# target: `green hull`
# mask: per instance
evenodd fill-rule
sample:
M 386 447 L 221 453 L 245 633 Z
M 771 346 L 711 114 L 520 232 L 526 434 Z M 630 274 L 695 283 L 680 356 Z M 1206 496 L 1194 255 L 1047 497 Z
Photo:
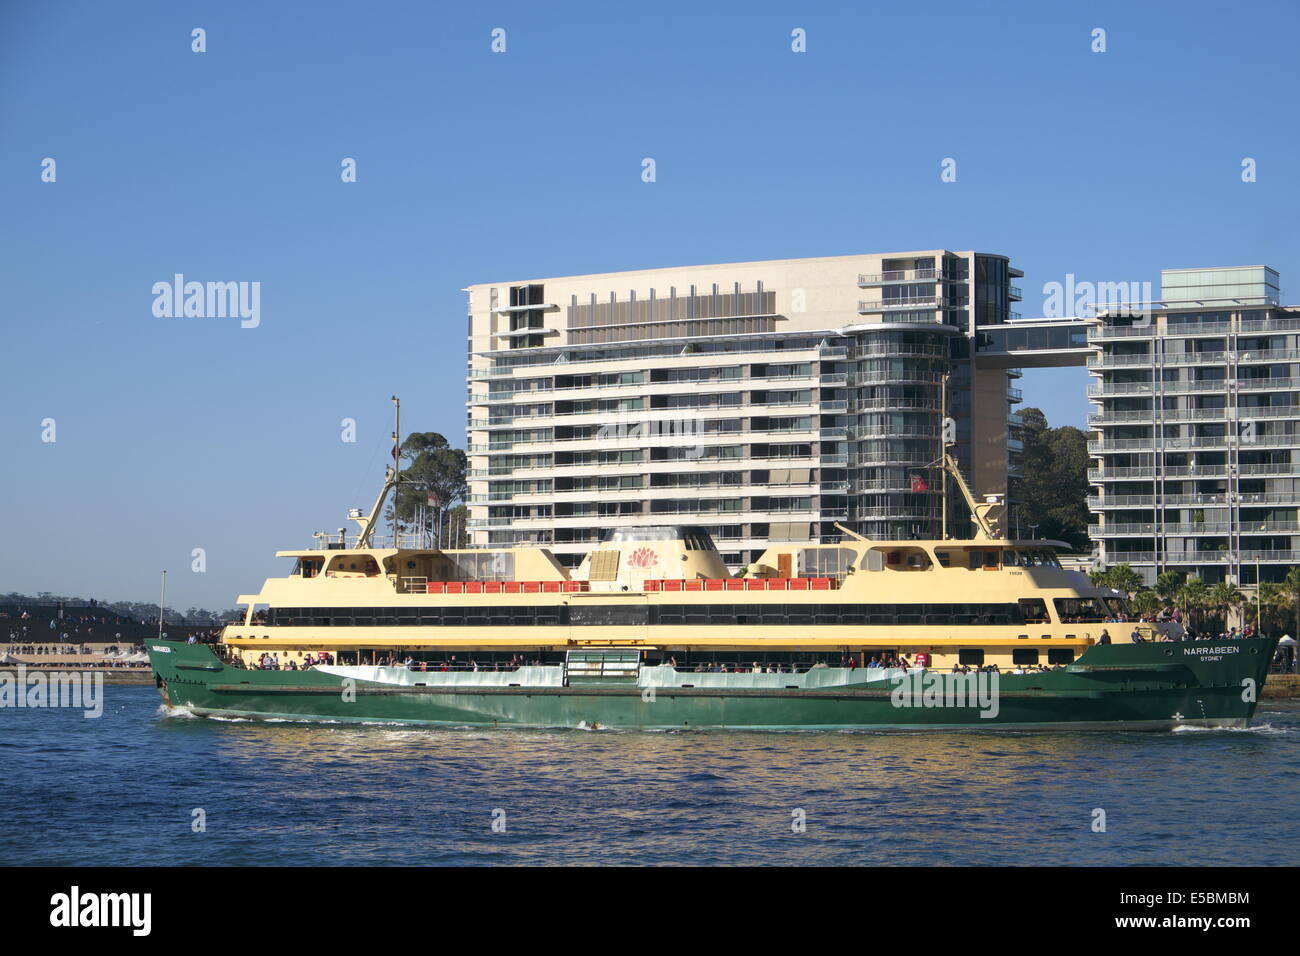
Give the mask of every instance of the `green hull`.
M 201 716 L 217 716 L 464 726 L 593 727 L 628 729 L 1171 729 L 1178 726 L 1243 727 L 1251 719 L 1266 676 L 1276 639 L 1091 646 L 1074 664 L 1048 673 L 998 675 L 993 701 L 971 697 L 970 706 L 945 705 L 941 695 L 922 694 L 921 674 L 912 677 L 913 697 L 900 696 L 898 681 L 863 682 L 866 672 L 834 669 L 817 674 L 817 686 L 802 675 L 779 675 L 779 679 L 811 686 L 726 687 L 657 686 L 652 689 L 629 682 L 547 686 L 409 686 L 344 678 L 319 671 L 257 671 L 224 666 L 207 646 L 162 642 L 149 645 L 150 660 L 165 703 Z M 442 675 L 420 674 L 418 678 L 436 681 Z

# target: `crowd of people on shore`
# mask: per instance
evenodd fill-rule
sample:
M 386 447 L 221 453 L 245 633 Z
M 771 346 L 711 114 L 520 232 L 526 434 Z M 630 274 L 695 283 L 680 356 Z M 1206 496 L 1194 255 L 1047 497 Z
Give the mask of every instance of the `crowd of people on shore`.
M 16 655 L 57 657 L 61 656 L 98 654 L 112 656 L 135 653 L 142 649 L 137 645 L 111 645 L 94 649 L 87 645 L 63 644 L 20 644 L 9 647 L 8 651 Z
M 67 644 L 101 643 L 108 640 L 122 641 L 124 628 L 129 629 L 130 623 L 118 615 L 95 613 L 52 615 L 48 617 L 39 616 L 24 608 L 0 611 L 0 633 L 5 633 L 10 644 L 62 643 Z

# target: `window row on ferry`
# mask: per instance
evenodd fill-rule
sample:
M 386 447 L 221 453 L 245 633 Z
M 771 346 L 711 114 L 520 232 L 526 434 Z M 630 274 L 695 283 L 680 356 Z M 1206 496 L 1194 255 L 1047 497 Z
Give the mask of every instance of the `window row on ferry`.
M 448 627 L 711 625 L 744 626 L 874 625 L 967 626 L 1050 624 L 1045 603 L 1042 598 L 1027 598 L 1014 603 L 888 604 L 811 603 L 623 604 L 483 606 L 457 605 L 371 608 L 273 608 L 266 616 L 266 625 L 304 627 L 444 626 Z M 1100 623 L 1124 619 L 1121 607 L 1111 608 L 1094 598 L 1057 598 L 1054 605 L 1061 623 Z

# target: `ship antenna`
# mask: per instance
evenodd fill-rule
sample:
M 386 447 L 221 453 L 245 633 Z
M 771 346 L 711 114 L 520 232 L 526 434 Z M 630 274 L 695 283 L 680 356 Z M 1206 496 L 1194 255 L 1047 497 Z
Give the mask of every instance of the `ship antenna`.
M 947 425 L 946 398 L 948 387 L 949 373 L 944 372 L 941 381 L 941 413 L 939 443 L 940 459 L 947 458 Z M 948 540 L 947 507 L 947 495 L 946 491 L 947 477 L 947 470 L 940 468 L 941 540 Z
M 400 399 L 394 395 L 391 399 L 395 407 L 395 429 L 393 435 L 394 444 L 392 453 L 394 460 L 393 487 L 393 518 L 392 531 L 394 548 L 398 548 L 398 510 L 400 471 Z
M 394 492 L 394 507 L 392 527 L 394 548 L 397 544 L 397 498 L 396 491 L 400 473 L 400 400 L 394 395 L 392 399 L 396 410 L 396 425 L 392 437 L 394 443 L 391 452 L 394 464 L 386 466 L 384 484 L 368 515 L 361 518 L 359 509 L 354 513 L 350 511 L 350 517 L 357 521 L 361 527 L 356 546 L 358 550 L 373 547 L 373 533 L 381 514 L 383 505 L 390 491 Z
M 159 609 L 159 620 L 158 633 L 160 642 L 163 638 L 163 610 L 165 606 L 166 578 L 166 570 L 161 571 L 161 589 Z

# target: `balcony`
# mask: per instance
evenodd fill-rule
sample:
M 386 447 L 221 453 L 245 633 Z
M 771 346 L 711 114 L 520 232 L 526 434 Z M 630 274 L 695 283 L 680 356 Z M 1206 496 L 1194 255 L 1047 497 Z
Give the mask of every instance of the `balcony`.
M 876 274 L 859 274 L 857 283 L 860 288 L 866 288 L 897 283 L 928 281 L 934 281 L 941 278 L 937 269 L 895 270 L 886 271 Z
M 1088 441 L 1087 450 L 1092 453 L 1127 451 L 1154 451 L 1157 446 L 1165 450 L 1187 450 L 1191 451 L 1224 448 L 1228 446 L 1226 437 L 1160 438 L 1114 439 L 1103 441 Z
M 1165 394 L 1203 392 L 1227 394 L 1230 390 L 1230 384 L 1226 379 L 1201 381 L 1125 382 L 1104 381 L 1089 386 L 1087 392 L 1088 396 L 1121 395 L 1151 395 L 1159 392 Z M 1282 383 L 1289 380 L 1270 380 L 1275 382 Z M 1277 384 L 1277 388 L 1286 388 L 1284 384 Z
M 1122 523 L 1089 526 L 1089 537 L 1095 540 L 1110 537 L 1135 537 L 1152 536 L 1159 533 L 1161 537 L 1210 537 L 1231 535 L 1235 530 L 1244 535 L 1257 534 L 1277 534 L 1292 533 L 1300 529 L 1300 523 L 1293 521 L 1247 523 L 1236 529 L 1231 522 L 1166 523 L 1158 528 L 1154 523 Z
M 1157 330 L 1154 322 L 1149 322 L 1144 325 L 1134 326 L 1094 325 L 1090 327 L 1088 338 L 1090 342 L 1100 340 L 1134 338 L 1142 337 L 1151 338 L 1156 335 Z
M 1167 323 L 1162 336 L 1168 338 L 1186 338 L 1200 336 L 1222 336 L 1232 331 L 1231 323 L 1221 322 L 1219 323 Z
M 1088 481 L 1097 482 L 1112 480 L 1120 480 L 1150 478 L 1155 477 L 1155 471 L 1152 466 L 1144 467 L 1109 467 L 1104 470 L 1096 469 L 1088 469 Z
M 1089 357 L 1087 361 L 1087 367 L 1091 369 L 1142 366 L 1150 366 L 1154 360 L 1150 354 L 1120 355 L 1103 353 Z
M 873 301 L 859 301 L 858 309 L 859 314 L 868 314 L 887 313 L 894 310 L 937 310 L 943 308 L 945 304 L 942 297 L 932 296 L 901 298 Z
M 1240 322 L 1239 332 L 1251 332 L 1292 331 L 1300 330 L 1300 318 L 1276 318 L 1261 320 L 1244 320 Z
M 873 385 L 887 385 L 905 383 L 939 384 L 942 379 L 942 374 L 935 372 L 909 372 L 901 374 L 890 370 L 856 372 L 849 376 L 847 382 L 848 386 Z
M 893 439 L 927 439 L 937 441 L 939 437 L 939 431 L 935 428 L 925 428 L 857 426 L 849 429 L 848 438 L 855 441 L 863 441 Z M 827 430 L 823 430 L 822 437 L 827 437 Z
M 1105 556 L 1108 564 L 1113 565 L 1123 563 L 1134 565 L 1152 564 L 1155 560 L 1155 552 L 1138 552 L 1134 551 L 1120 552 L 1112 552 L 1108 551 Z
M 1088 531 L 1089 538 L 1095 540 L 1106 537 L 1119 536 L 1146 536 L 1155 534 L 1155 525 L 1148 523 L 1127 523 L 1102 526 L 1089 524 Z
M 1292 390 L 1300 388 L 1300 378 L 1259 378 L 1238 378 L 1237 387 L 1239 391 L 1276 390 Z
M 1138 422 L 1153 422 L 1157 413 L 1152 408 L 1143 410 L 1104 411 L 1088 415 L 1088 424 Z M 1168 420 L 1168 412 L 1162 412 L 1160 418 Z
M 1162 357 L 1162 364 L 1168 366 L 1211 365 L 1217 366 L 1225 364 L 1229 357 L 1228 353 L 1220 351 L 1211 352 L 1168 353 Z

